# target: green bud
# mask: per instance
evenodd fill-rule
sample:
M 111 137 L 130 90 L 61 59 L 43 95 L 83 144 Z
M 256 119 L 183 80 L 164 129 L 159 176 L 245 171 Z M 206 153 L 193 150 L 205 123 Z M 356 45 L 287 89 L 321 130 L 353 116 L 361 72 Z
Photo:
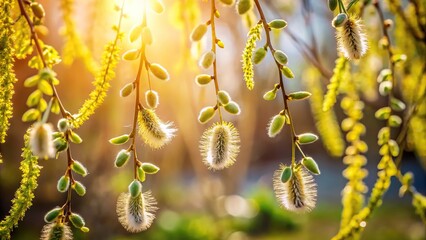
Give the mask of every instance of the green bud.
M 375 113 L 375 117 L 380 120 L 387 120 L 390 116 L 391 112 L 391 108 L 389 107 L 385 107 L 378 109 Z
M 341 13 L 337 15 L 332 21 L 332 26 L 335 28 L 341 27 L 347 22 L 348 18 L 348 17 L 345 13 Z
M 213 118 L 215 114 L 215 110 L 216 111 L 214 107 L 204 107 L 200 112 L 198 117 L 198 121 L 203 124 L 207 122 Z
M 334 11 L 336 9 L 337 5 L 337 0 L 328 0 L 328 6 L 331 11 Z
M 207 31 L 207 25 L 205 24 L 199 24 L 199 25 L 195 27 L 191 33 L 190 37 L 191 41 L 195 42 L 200 41 Z
M 230 6 L 234 4 L 234 0 L 221 0 L 219 1 L 225 5 Z
M 242 15 L 248 12 L 253 7 L 253 3 L 252 0 L 239 0 L 237 3 L 237 10 L 238 14 Z
M 255 51 L 253 55 L 253 60 L 254 64 L 258 64 L 265 58 L 266 54 L 267 51 L 262 47 L 263 48 L 259 48 L 256 50 Z
M 133 83 L 129 83 L 125 85 L 120 91 L 120 95 L 121 97 L 125 97 L 129 96 L 133 91 L 134 89 L 134 85 Z
M 80 228 L 84 227 L 85 223 L 84 219 L 79 215 L 75 213 L 71 213 L 69 216 L 69 218 L 70 222 L 74 225 L 74 227 L 81 229 Z
M 157 107 L 159 103 L 159 97 L 157 92 L 152 90 L 147 90 L 145 94 L 145 99 L 148 106 L 149 107 L 152 109 L 158 108 Z
M 61 152 L 67 149 L 68 147 L 68 143 L 64 138 L 60 137 L 61 138 L 55 138 L 53 142 L 57 152 Z
M 128 185 L 129 192 L 131 196 L 132 197 L 136 197 L 140 195 L 142 190 L 142 184 L 137 180 L 133 180 L 129 186 Z
M 312 95 L 310 92 L 302 91 L 297 91 L 299 92 L 294 92 L 289 94 L 288 97 L 289 100 L 302 100 L 308 98 Z
M 312 173 L 316 175 L 319 175 L 320 173 L 320 171 L 318 166 L 314 159 L 310 157 L 305 157 L 304 159 L 303 157 L 302 164 L 303 166 Z
M 53 89 L 49 82 L 45 80 L 40 80 L 38 83 L 38 89 L 45 94 L 49 96 L 52 96 L 53 94 Z
M 72 142 L 76 144 L 79 144 L 83 142 L 83 141 L 80 136 L 76 133 L 72 131 L 70 131 L 69 138 L 71 141 Z
M 139 180 L 139 181 L 143 182 L 145 181 L 146 175 L 143 169 L 141 168 L 143 167 L 138 167 L 137 170 L 137 177 Z
M 225 47 L 223 41 L 222 42 L 219 38 L 218 40 L 217 38 L 216 43 L 220 48 L 224 48 Z
M 401 111 L 405 110 L 406 106 L 405 103 L 400 100 L 396 98 L 391 98 L 390 101 L 390 107 L 395 111 Z
M 130 157 L 130 152 L 126 151 L 128 150 L 122 149 L 117 155 L 115 161 L 115 166 L 117 167 L 121 167 L 126 164 L 128 160 Z
M 389 150 L 391 154 L 393 157 L 397 157 L 399 154 L 400 150 L 398 145 L 396 141 L 392 139 L 390 139 L 388 143 L 389 147 Z
M 140 37 L 142 32 L 142 27 L 143 29 L 142 25 L 138 24 L 140 25 L 137 25 L 133 26 L 131 30 L 130 29 L 129 40 L 131 43 L 135 41 Z
M 58 121 L 57 126 L 59 130 L 59 131 L 64 132 L 68 130 L 69 128 L 69 124 L 67 119 L 63 118 L 62 118 Z
M 41 19 L 45 16 L 45 12 L 43 7 L 40 3 L 36 2 L 31 2 L 30 6 L 34 15 L 35 16 L 40 19 Z
M 132 49 L 127 51 L 122 55 L 122 59 L 128 61 L 132 61 L 138 59 L 140 54 L 140 50 L 138 49 Z
M 286 66 L 282 66 L 281 69 L 282 72 L 286 77 L 292 79 L 290 78 L 294 78 L 294 74 L 290 68 Z
M 200 86 L 205 85 L 211 82 L 212 78 L 213 77 L 207 74 L 200 74 L 196 76 L 196 83 Z
M 148 3 L 151 9 L 155 12 L 159 14 L 163 13 L 164 11 L 164 4 L 159 0 L 149 0 Z
M 286 54 L 280 50 L 276 50 L 273 55 L 274 55 L 275 60 L 281 65 L 286 65 L 288 62 L 288 58 Z
M 62 210 L 61 208 L 57 207 L 53 209 L 46 213 L 44 217 L 44 221 L 47 223 L 51 223 L 52 222 L 61 214 Z
M 292 175 L 292 169 L 288 166 L 284 168 L 281 174 L 281 179 L 282 183 L 286 183 L 287 182 L 291 179 Z
M 151 45 L 153 41 L 152 33 L 149 27 L 147 26 L 145 26 L 142 30 L 142 41 L 147 45 Z
M 281 114 L 278 114 L 274 116 L 270 121 L 268 129 L 268 136 L 271 138 L 275 137 L 277 134 L 281 132 L 286 121 L 286 116 Z
M 68 190 L 70 182 L 70 178 L 67 176 L 63 176 L 58 180 L 57 185 L 57 190 L 60 192 L 66 192 Z
M 263 95 L 263 99 L 269 101 L 274 100 L 276 98 L 277 88 L 276 90 L 275 88 L 267 92 Z
M 388 120 L 390 126 L 393 127 L 398 127 L 402 124 L 402 120 L 399 116 L 395 115 L 391 115 Z
M 146 174 L 154 174 L 156 173 L 161 169 L 155 165 L 151 163 L 143 163 L 141 167 Z
M 389 80 L 389 81 L 392 80 L 392 71 L 389 69 L 382 69 L 378 76 L 377 81 L 378 82 L 380 83 L 381 82 Z
M 206 69 L 210 67 L 213 63 L 215 60 L 215 53 L 213 51 L 209 51 L 205 53 L 204 53 L 201 58 L 199 64 L 202 67 Z
M 314 134 L 310 133 L 305 133 L 301 134 L 297 136 L 298 140 L 299 143 L 302 144 L 309 144 L 314 142 L 318 140 L 318 136 Z
M 43 95 L 41 91 L 37 89 L 28 96 L 26 103 L 28 107 L 33 107 L 37 105 L 40 101 Z
M 156 63 L 154 63 L 150 65 L 150 71 L 158 78 L 165 81 L 169 80 L 169 75 L 166 69 L 160 65 Z
M 281 19 L 275 19 L 268 23 L 269 27 L 276 29 L 281 29 L 286 27 L 287 26 L 287 22 L 285 20 Z
M 228 112 L 235 115 L 239 115 L 241 111 L 239 106 L 236 102 L 232 101 L 229 101 L 228 104 L 224 105 L 224 109 Z
M 41 114 L 39 110 L 32 108 L 30 109 L 28 109 L 22 116 L 22 121 L 24 122 L 28 122 L 35 121 L 39 118 Z
M 84 196 L 86 193 L 86 189 L 84 185 L 80 182 L 79 181 L 75 181 L 73 185 L 72 183 L 72 189 L 80 196 Z
M 407 60 L 407 56 L 404 54 L 396 54 L 392 56 L 391 61 L 395 64 L 401 62 L 405 62 Z
M 86 168 L 81 162 L 77 161 L 74 160 L 72 164 L 71 165 L 71 169 L 76 173 L 83 176 L 83 177 L 87 175 L 88 173 Z
M 39 75 L 36 75 L 32 76 L 28 78 L 24 81 L 24 86 L 27 87 L 32 87 L 36 86 L 40 79 Z
M 393 85 L 391 81 L 382 81 L 379 85 L 379 93 L 383 96 L 387 96 L 391 91 L 393 87 Z
M 120 145 L 126 143 L 129 139 L 129 135 L 127 134 L 126 134 L 110 139 L 109 141 L 110 143 L 116 145 Z
M 91 230 L 89 228 L 84 226 L 85 227 L 81 227 L 80 230 L 85 233 L 89 232 Z
M 217 95 L 218 97 L 219 102 L 223 105 L 227 105 L 230 102 L 231 98 L 229 94 L 225 91 L 224 90 L 220 90 Z
M 52 135 L 53 140 L 54 139 L 59 138 L 64 136 L 63 133 L 59 132 L 53 132 Z
M 408 172 L 404 174 L 403 177 L 403 184 L 406 185 L 411 186 L 413 184 L 414 180 L 414 176 L 412 172 Z

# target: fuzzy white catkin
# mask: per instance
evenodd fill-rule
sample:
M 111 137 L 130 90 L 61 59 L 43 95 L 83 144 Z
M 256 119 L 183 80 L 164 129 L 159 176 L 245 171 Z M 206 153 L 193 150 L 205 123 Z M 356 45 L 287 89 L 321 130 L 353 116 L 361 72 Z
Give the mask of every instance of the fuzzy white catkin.
M 366 52 L 368 47 L 367 44 L 366 34 L 364 32 L 363 26 L 360 19 L 356 19 L 351 16 L 342 27 L 338 28 L 337 33 L 338 46 L 338 50 L 347 58 L 351 60 L 356 59 L 360 59 Z

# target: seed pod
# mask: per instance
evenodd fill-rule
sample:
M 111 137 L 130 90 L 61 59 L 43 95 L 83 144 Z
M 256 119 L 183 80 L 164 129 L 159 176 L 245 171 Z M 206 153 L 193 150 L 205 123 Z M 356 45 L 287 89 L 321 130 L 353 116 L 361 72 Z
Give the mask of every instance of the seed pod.
M 133 26 L 131 30 L 130 29 L 129 40 L 131 43 L 135 41 L 141 36 L 142 32 L 143 26 L 139 24 L 140 25 L 137 25 Z
M 220 90 L 217 95 L 218 97 L 219 102 L 223 105 L 227 105 L 230 102 L 231 98 L 229 94 L 225 91 L 224 90 Z
M 59 131 L 63 132 L 67 131 L 69 127 L 69 123 L 68 123 L 67 119 L 63 118 L 61 118 L 58 122 L 57 126 L 59 130 Z
M 148 3 L 151 9 L 155 12 L 159 14 L 163 13 L 164 11 L 164 4 L 159 0 L 149 0 Z
M 210 67 L 213 63 L 215 60 L 215 53 L 213 51 L 209 51 L 205 53 L 204 53 L 201 58 L 199 64 L 202 67 L 206 69 Z
M 292 71 L 289 67 L 285 66 L 282 66 L 281 69 L 282 73 L 288 78 L 294 78 L 294 75 Z
M 405 103 L 400 100 L 396 98 L 391 98 L 390 101 L 390 107 L 395 111 L 401 111 L 405 110 L 406 106 Z
M 128 61 L 132 61 L 138 59 L 140 54 L 140 50 L 138 49 L 132 49 L 127 51 L 122 55 L 122 59 Z
M 79 144 L 83 142 L 83 141 L 80 136 L 76 133 L 72 131 L 71 131 L 69 135 L 69 139 L 72 140 L 70 141 L 76 144 Z
M 125 85 L 120 91 L 120 95 L 121 97 L 125 97 L 129 96 L 133 91 L 134 89 L 134 85 L 133 83 L 129 83 Z
M 138 167 L 137 170 L 137 179 L 138 177 L 139 181 L 144 182 L 146 177 L 146 175 L 144 171 L 141 167 Z
M 238 14 L 242 15 L 248 12 L 253 6 L 252 0 L 239 0 L 237 3 L 237 10 Z
M 259 48 L 256 50 L 255 51 L 253 55 L 253 60 L 254 64 L 258 64 L 265 58 L 266 54 L 266 49 L 262 47 L 263 48 Z
M 286 183 L 292 176 L 292 171 L 291 167 L 287 166 L 286 165 L 283 170 L 280 178 L 282 183 Z
M 387 96 L 391 91 L 393 87 L 393 85 L 391 81 L 384 81 L 379 84 L 379 93 L 383 96 Z
M 153 38 L 152 33 L 149 27 L 147 26 L 145 26 L 142 31 L 142 41 L 147 45 L 151 45 L 153 41 Z
M 285 115 L 279 114 L 277 114 L 270 120 L 268 128 L 268 136 L 271 138 L 275 137 L 277 134 L 281 132 L 286 121 L 286 119 Z
M 44 221 L 47 223 L 51 223 L 52 222 L 61 214 L 62 210 L 61 208 L 57 207 L 53 209 L 46 213 L 44 217 Z
M 36 2 L 31 2 L 30 6 L 34 15 L 35 16 L 40 19 L 41 19 L 45 16 L 45 12 L 43 7 L 40 3 Z
M 314 159 L 310 157 L 305 157 L 304 159 L 303 157 L 302 164 L 303 166 L 312 173 L 316 175 L 319 175 L 320 173 L 320 171 L 318 166 Z
M 214 107 L 204 107 L 200 112 L 198 117 L 198 121 L 203 124 L 207 122 L 213 118 L 215 114 L 215 110 L 216 111 Z
M 378 109 L 375 113 L 375 117 L 379 120 L 387 120 L 389 117 L 391 113 L 391 108 L 389 107 L 385 107 Z
M 239 106 L 236 102 L 232 101 L 229 101 L 228 104 L 224 105 L 224 109 L 228 112 L 235 115 L 239 115 L 241 111 Z
M 141 167 L 146 174 L 154 174 L 156 173 L 161 169 L 155 165 L 151 163 L 143 163 Z
M 402 120 L 399 116 L 395 115 L 391 115 L 388 120 L 390 126 L 393 127 L 398 127 L 402 124 Z
M 63 138 L 62 137 L 54 139 L 53 144 L 55 146 L 56 152 L 61 152 L 67 149 L 68 147 L 68 142 Z
M 196 76 L 196 83 L 200 86 L 205 85 L 211 82 L 212 78 L 213 77 L 207 74 L 200 74 Z
M 126 151 L 128 150 L 122 149 L 117 155 L 115 161 L 115 166 L 117 167 L 121 167 L 126 164 L 128 160 L 130 157 L 130 152 Z
M 76 173 L 83 176 L 83 177 L 87 175 L 88 173 L 86 168 L 81 162 L 77 161 L 74 160 L 72 164 L 71 165 L 71 169 Z
M 116 145 L 120 145 L 126 143 L 129 139 L 129 135 L 127 134 L 126 134 L 110 139 L 109 141 L 110 143 Z
M 335 28 L 341 27 L 347 22 L 348 18 L 347 14 L 343 13 L 341 13 L 337 15 L 332 21 L 332 26 Z
M 299 92 L 294 92 L 289 94 L 288 97 L 289 100 L 302 100 L 308 98 L 312 95 L 310 92 L 302 91 L 297 91 Z
M 156 63 L 154 63 L 150 65 L 150 71 L 158 78 L 165 81 L 169 80 L 169 75 L 166 69 L 160 65 Z
M 234 0 L 221 0 L 219 1 L 225 5 L 230 6 L 234 4 Z
M 337 0 L 328 0 L 328 6 L 331 11 L 334 11 L 336 9 L 337 5 Z
M 142 191 L 142 184 L 137 180 L 133 180 L 129 186 L 129 188 L 128 186 L 129 192 L 131 196 L 132 197 L 136 197 L 140 195 Z
M 314 142 L 318 140 L 318 136 L 314 134 L 310 133 L 303 133 L 305 134 L 301 134 L 297 136 L 298 142 L 301 144 L 309 144 Z
M 152 109 L 158 108 L 157 107 L 159 103 L 159 97 L 157 92 L 152 90 L 147 90 L 145 94 L 145 99 L 148 106 L 149 107 Z
M 269 101 L 274 100 L 276 98 L 277 88 L 276 90 L 275 88 L 267 92 L 263 95 L 263 99 Z
M 71 213 L 69 216 L 69 219 L 70 221 L 74 226 L 75 227 L 80 229 L 81 228 L 85 225 L 85 222 L 83 218 L 79 215 L 75 213 Z
M 270 28 L 279 29 L 285 28 L 287 26 L 287 22 L 285 20 L 281 19 L 275 19 L 268 23 L 268 24 Z
M 70 182 L 70 178 L 67 176 L 62 176 L 58 181 L 57 186 L 57 190 L 60 192 L 66 192 L 68 190 Z
M 207 31 L 207 25 L 203 23 L 195 27 L 191 33 L 190 37 L 191 41 L 195 42 L 200 41 Z
M 286 65 L 288 62 L 288 58 L 286 54 L 280 50 L 276 50 L 273 55 L 274 55 L 275 60 L 281 65 Z
M 80 196 L 84 196 L 86 193 L 86 189 L 84 185 L 80 182 L 79 181 L 75 181 L 73 185 L 72 183 L 72 186 L 71 186 L 74 191 Z

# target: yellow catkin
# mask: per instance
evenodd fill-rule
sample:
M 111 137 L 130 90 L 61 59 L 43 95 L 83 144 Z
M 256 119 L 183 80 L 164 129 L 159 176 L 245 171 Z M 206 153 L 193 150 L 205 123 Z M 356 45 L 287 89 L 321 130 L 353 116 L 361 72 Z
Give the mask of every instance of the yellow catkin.
M 248 38 L 242 55 L 242 66 L 244 77 L 245 82 L 248 89 L 251 90 L 254 88 L 254 83 L 253 56 L 253 52 L 256 47 L 256 42 L 260 40 L 261 38 L 261 34 L 262 24 L 260 23 L 251 28 L 248 34 Z
M 324 98 L 323 105 L 323 111 L 327 111 L 331 109 L 335 103 L 339 91 L 339 87 L 348 70 L 348 66 L 347 61 L 344 57 L 340 57 L 336 60 L 336 64 L 334 69 L 332 79 L 331 77 L 330 82 L 327 86 L 327 92 Z

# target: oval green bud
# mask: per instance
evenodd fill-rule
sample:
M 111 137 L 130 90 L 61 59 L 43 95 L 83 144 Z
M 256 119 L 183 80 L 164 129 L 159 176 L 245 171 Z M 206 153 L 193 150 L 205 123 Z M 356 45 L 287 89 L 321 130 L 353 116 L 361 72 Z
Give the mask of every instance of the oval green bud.
M 46 213 L 44 217 L 44 221 L 47 223 L 51 223 L 52 222 L 61 214 L 62 210 L 61 208 L 57 207 L 53 209 Z
M 53 132 L 52 135 L 53 140 L 54 139 L 59 138 L 64 136 L 63 133 L 59 132 Z
M 135 41 L 141 36 L 142 32 L 143 26 L 139 24 L 140 25 L 137 25 L 133 26 L 131 30 L 130 29 L 129 40 L 131 43 Z
M 393 87 L 393 85 L 391 81 L 384 81 L 379 84 L 379 92 L 381 96 L 387 96 L 391 91 Z
M 404 54 L 396 54 L 392 56 L 391 61 L 395 64 L 399 63 L 400 62 L 405 62 L 407 60 L 407 56 Z
M 140 54 L 140 50 L 138 49 L 132 49 L 127 51 L 122 55 L 122 59 L 128 61 L 132 61 L 138 59 Z
M 328 6 L 331 11 L 334 11 L 336 9 L 337 5 L 337 0 L 328 0 Z
M 285 20 L 281 19 L 275 19 L 268 23 L 268 24 L 270 28 L 279 29 L 285 28 L 287 26 L 287 22 Z
M 216 43 L 220 48 L 224 48 L 225 47 L 223 41 L 222 42 L 219 38 L 218 40 L 217 38 Z
M 22 120 L 23 122 L 27 122 L 36 121 L 40 116 L 41 115 L 39 110 L 32 108 L 30 109 L 28 109 L 22 116 Z
M 139 181 L 144 182 L 146 177 L 146 175 L 144 171 L 141 167 L 138 167 L 137 170 L 137 179 L 138 177 Z
M 72 189 L 80 196 L 84 196 L 86 193 L 86 189 L 84 185 L 80 182 L 79 181 L 75 181 L 73 185 L 72 183 Z
M 45 12 L 43 7 L 40 3 L 36 2 L 31 2 L 30 6 L 34 15 L 35 16 L 40 19 L 41 19 L 45 16 Z
M 57 126 L 59 131 L 64 132 L 68 130 L 69 128 L 69 124 L 67 119 L 63 118 L 62 118 L 58 121 Z
M 74 225 L 74 227 L 81 229 L 80 228 L 84 227 L 85 223 L 84 219 L 79 215 L 75 213 L 71 213 L 69 216 L 69 218 L 70 222 Z
M 397 157 L 398 156 L 400 151 L 398 143 L 395 140 L 391 139 L 390 139 L 388 143 L 389 147 L 389 150 L 391 154 L 393 157 Z
M 125 85 L 120 91 L 120 95 L 121 97 L 125 97 L 129 96 L 133 91 L 134 89 L 134 85 L 133 83 L 129 83 Z
M 222 105 L 226 105 L 230 102 L 231 98 L 229 94 L 225 91 L 223 90 L 219 90 L 217 96 L 219 101 Z
M 129 139 L 129 135 L 127 134 L 126 134 L 110 139 L 109 141 L 110 143 L 116 145 L 120 145 L 126 143 Z
M 159 97 L 157 92 L 152 90 L 147 90 L 145 94 L 145 99 L 148 106 L 149 107 L 152 109 L 158 108 L 157 107 L 159 103 Z
M 133 180 L 129 186 L 128 187 L 129 192 L 131 196 L 132 197 L 136 197 L 140 195 L 142 190 L 142 184 L 137 180 Z
M 155 165 L 151 163 L 143 163 L 141 167 L 146 174 L 154 174 L 156 173 L 161 169 Z
M 200 112 L 198 117 L 198 121 L 203 124 L 207 122 L 213 118 L 215 114 L 216 111 L 214 107 L 210 107 L 204 107 Z
M 255 51 L 253 55 L 253 60 L 254 64 L 258 64 L 265 58 L 266 54 L 267 51 L 262 47 L 263 48 L 259 48 L 256 50 Z
M 304 159 L 303 157 L 302 164 L 303 166 L 312 173 L 316 175 L 319 175 L 320 173 L 320 171 L 318 166 L 314 159 L 310 157 L 305 157 Z
M 130 157 L 130 152 L 129 152 L 126 150 L 122 149 L 117 155 L 115 161 L 115 166 L 117 167 L 121 167 L 126 164 Z
M 292 175 L 292 169 L 288 166 L 284 168 L 281 174 L 281 178 L 280 178 L 282 183 L 286 183 L 287 182 L 291 179 Z
M 312 95 L 310 92 L 302 91 L 297 91 L 299 92 L 294 92 L 289 94 L 288 97 L 289 100 L 302 100 L 308 98 Z
M 28 107 L 33 107 L 37 105 L 40 101 L 42 97 L 42 93 L 41 91 L 37 89 L 28 96 L 26 103 Z
M 395 115 L 391 115 L 388 120 L 389 124 L 389 126 L 394 127 L 398 127 L 402 124 L 402 120 L 399 116 Z
M 158 79 L 166 81 L 169 80 L 169 75 L 166 69 L 160 65 L 156 63 L 154 63 L 150 65 L 150 70 Z
M 401 111 L 405 110 L 406 106 L 405 103 L 400 100 L 396 98 L 391 98 L 390 101 L 390 107 L 395 111 Z
M 378 83 L 385 81 L 390 80 L 388 81 L 392 80 L 392 71 L 389 69 L 382 69 L 379 74 L 377 78 L 377 82 L 380 82 Z
M 206 69 L 210 67 L 213 63 L 215 60 L 215 53 L 213 51 L 209 51 L 205 53 L 204 53 L 201 58 L 199 64 L 202 67 Z
M 294 78 L 294 74 L 290 68 L 286 66 L 282 66 L 281 69 L 282 73 L 288 78 Z
M 153 38 L 152 33 L 149 27 L 147 26 L 145 26 L 142 31 L 142 41 L 147 45 L 151 45 L 153 41 Z
M 385 107 L 378 109 L 375 113 L 375 117 L 380 120 L 387 120 L 390 116 L 391 112 L 391 108 L 389 107 Z
M 298 142 L 301 144 L 309 144 L 314 142 L 318 140 L 318 136 L 314 134 L 310 133 L 305 133 L 298 135 Z
M 268 136 L 271 138 L 275 137 L 277 134 L 281 132 L 286 121 L 286 119 L 285 115 L 278 114 L 274 116 L 270 121 L 268 129 Z
M 341 13 L 337 15 L 332 21 L 332 26 L 335 28 L 341 27 L 347 22 L 348 18 L 346 14 L 345 13 Z
M 84 226 L 85 227 L 81 227 L 80 230 L 85 233 L 89 232 L 91 230 L 89 228 Z
M 45 94 L 49 96 L 52 96 L 53 94 L 53 89 L 49 82 L 46 80 L 40 80 L 38 83 L 38 89 Z
M 67 149 L 68 147 L 68 143 L 64 138 L 60 137 L 61 138 L 55 138 L 53 142 L 57 152 L 61 152 Z
M 196 83 L 200 86 L 205 85 L 211 82 L 212 78 L 213 77 L 207 74 L 200 74 L 196 76 Z
M 238 14 L 242 15 L 248 12 L 253 6 L 253 4 L 252 0 L 240 0 L 237 2 L 237 6 L 236 6 Z
M 76 133 L 72 131 L 70 131 L 69 138 L 71 141 L 72 142 L 76 144 L 79 144 L 83 142 L 83 141 L 80 136 Z
M 57 185 L 57 190 L 60 192 L 66 192 L 68 190 L 70 182 L 70 178 L 67 176 L 63 176 L 58 180 Z
M 74 160 L 72 164 L 71 165 L 71 169 L 76 173 L 83 176 L 83 177 L 87 175 L 88 173 L 86 168 L 81 162 L 77 161 Z
M 263 95 L 263 99 L 269 101 L 274 100 L 276 97 L 277 90 L 275 89 L 273 89 L 267 92 Z
M 207 31 L 207 25 L 203 23 L 195 27 L 191 33 L 190 37 L 191 41 L 196 42 L 196 41 L 200 41 Z
M 234 0 L 220 0 L 221 3 L 228 6 L 232 6 L 234 4 Z
M 164 11 L 164 4 L 159 0 L 149 0 L 148 3 L 151 9 L 155 12 L 159 14 L 163 13 Z
M 232 114 L 236 115 L 240 114 L 241 111 L 239 106 L 236 102 L 232 101 L 229 101 L 228 104 L 224 105 L 224 109 L 228 112 Z
M 281 65 L 286 65 L 288 62 L 288 58 L 286 54 L 280 50 L 276 50 L 273 55 L 274 55 L 275 60 Z

